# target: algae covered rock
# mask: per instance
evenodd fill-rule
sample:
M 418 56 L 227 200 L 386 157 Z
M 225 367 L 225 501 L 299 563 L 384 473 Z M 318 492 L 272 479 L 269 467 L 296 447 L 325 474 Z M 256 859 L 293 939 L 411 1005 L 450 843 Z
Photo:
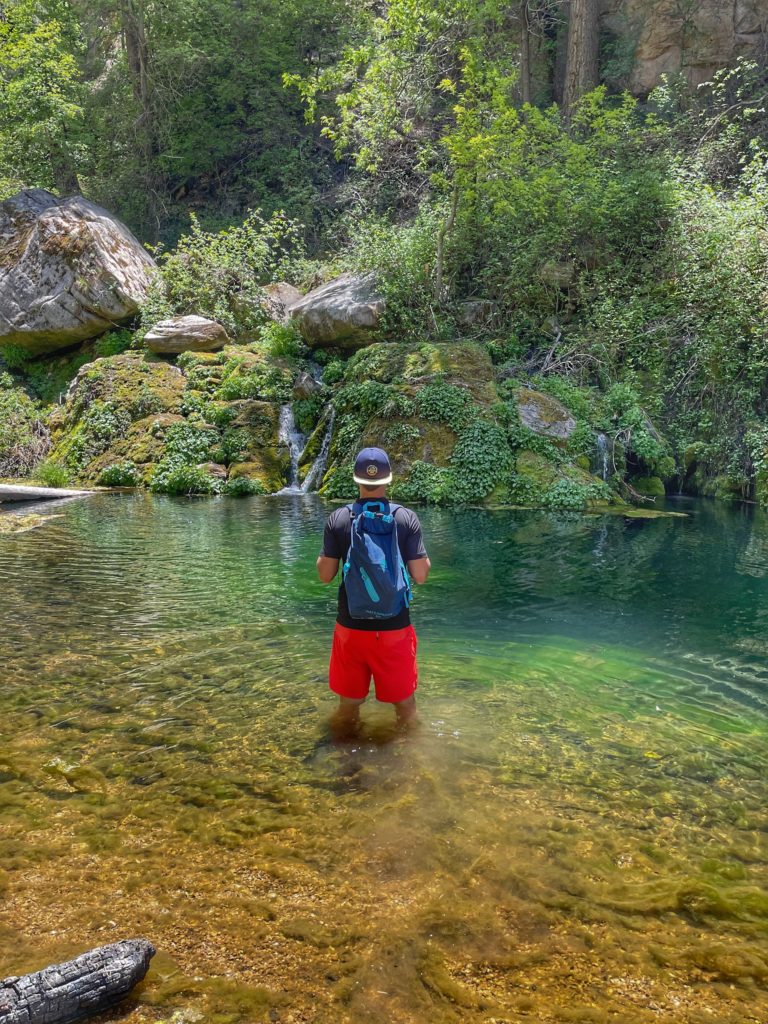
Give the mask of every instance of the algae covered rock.
M 646 497 L 663 497 L 666 493 L 663 481 L 658 477 L 636 477 L 630 480 L 631 486 L 640 494 Z
M 226 330 L 221 324 L 201 316 L 189 315 L 176 317 L 156 323 L 145 335 L 144 340 L 150 351 L 159 354 L 180 354 L 187 351 L 200 352 L 212 352 L 223 348 L 229 341 Z
M 42 189 L 28 189 L 0 203 L 0 345 L 15 345 L 34 355 L 51 352 L 100 335 L 119 322 L 134 316 L 148 293 L 154 261 L 124 224 L 100 207 L 80 196 L 61 199 Z
M 358 275 L 347 273 L 313 290 L 288 306 L 287 313 L 296 324 L 304 340 L 312 347 L 330 347 L 353 348 L 370 343 L 379 327 L 386 303 L 377 288 L 375 274 Z
M 160 453 L 153 434 L 154 424 L 163 416 L 179 419 L 185 384 L 183 376 L 177 368 L 138 352 L 127 352 L 120 355 L 97 360 L 82 367 L 70 386 L 63 405 L 49 419 L 53 441 L 52 459 L 68 468 L 80 482 L 94 483 L 109 464 L 126 460 L 139 464 L 150 462 Z

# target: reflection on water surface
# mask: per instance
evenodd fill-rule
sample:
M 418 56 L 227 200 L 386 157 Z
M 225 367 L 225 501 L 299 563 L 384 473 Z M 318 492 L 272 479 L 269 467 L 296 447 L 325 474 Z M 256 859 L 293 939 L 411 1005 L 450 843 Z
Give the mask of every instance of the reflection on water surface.
M 161 951 L 127 1021 L 168 1019 L 176 1008 L 206 1021 L 419 1022 L 479 1021 L 764 1022 L 768 1015 L 768 851 L 766 762 L 768 673 L 768 521 L 757 512 L 683 501 L 684 520 L 548 516 L 541 513 L 425 510 L 422 517 L 435 570 L 414 607 L 421 655 L 421 729 L 406 737 L 393 736 L 389 709 L 365 707 L 365 731 L 355 744 L 333 745 L 327 732 L 326 664 L 335 599 L 312 578 L 326 508 L 315 498 L 194 501 L 106 496 L 66 506 L 42 529 L 0 537 L 2 610 L 0 701 L 0 975 L 28 970 L 117 937 L 145 934 Z

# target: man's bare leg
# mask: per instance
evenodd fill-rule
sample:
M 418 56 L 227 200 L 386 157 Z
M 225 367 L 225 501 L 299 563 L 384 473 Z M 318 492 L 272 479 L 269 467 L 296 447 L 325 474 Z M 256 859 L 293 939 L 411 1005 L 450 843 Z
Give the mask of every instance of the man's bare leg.
M 357 733 L 360 722 L 360 709 L 366 698 L 355 699 L 340 697 L 338 707 L 331 718 L 330 723 L 331 730 L 335 739 L 346 739 L 353 738 Z
M 416 704 L 415 695 L 411 695 L 410 697 L 403 701 L 394 704 L 398 726 L 407 727 L 416 723 Z

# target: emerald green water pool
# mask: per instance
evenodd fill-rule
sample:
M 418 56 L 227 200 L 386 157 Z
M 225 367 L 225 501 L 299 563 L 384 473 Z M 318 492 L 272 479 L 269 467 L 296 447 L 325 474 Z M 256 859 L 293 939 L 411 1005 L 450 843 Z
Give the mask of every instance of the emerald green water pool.
M 368 702 L 361 739 L 336 746 L 326 725 L 333 706 L 326 675 L 336 591 L 316 582 L 313 568 L 328 507 L 314 496 L 207 500 L 101 495 L 55 508 L 39 530 L 0 536 L 0 976 L 30 970 L 116 938 L 144 935 L 159 947 L 148 980 L 123 1011 L 125 1021 L 413 1022 L 646 1021 L 740 1023 L 768 1020 L 768 519 L 757 510 L 681 499 L 667 506 L 687 516 L 649 520 L 512 511 L 421 511 L 434 574 L 415 600 L 413 618 L 420 638 L 419 730 L 395 736 L 390 709 Z

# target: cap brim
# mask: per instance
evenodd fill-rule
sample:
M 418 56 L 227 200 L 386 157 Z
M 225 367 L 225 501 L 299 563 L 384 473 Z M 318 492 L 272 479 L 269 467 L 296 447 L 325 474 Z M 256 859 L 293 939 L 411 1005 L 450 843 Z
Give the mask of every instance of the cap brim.
M 392 473 L 386 477 L 373 480 L 369 477 L 365 478 L 353 475 L 354 482 L 358 484 L 370 487 L 375 487 L 385 485 L 391 483 L 392 479 Z

